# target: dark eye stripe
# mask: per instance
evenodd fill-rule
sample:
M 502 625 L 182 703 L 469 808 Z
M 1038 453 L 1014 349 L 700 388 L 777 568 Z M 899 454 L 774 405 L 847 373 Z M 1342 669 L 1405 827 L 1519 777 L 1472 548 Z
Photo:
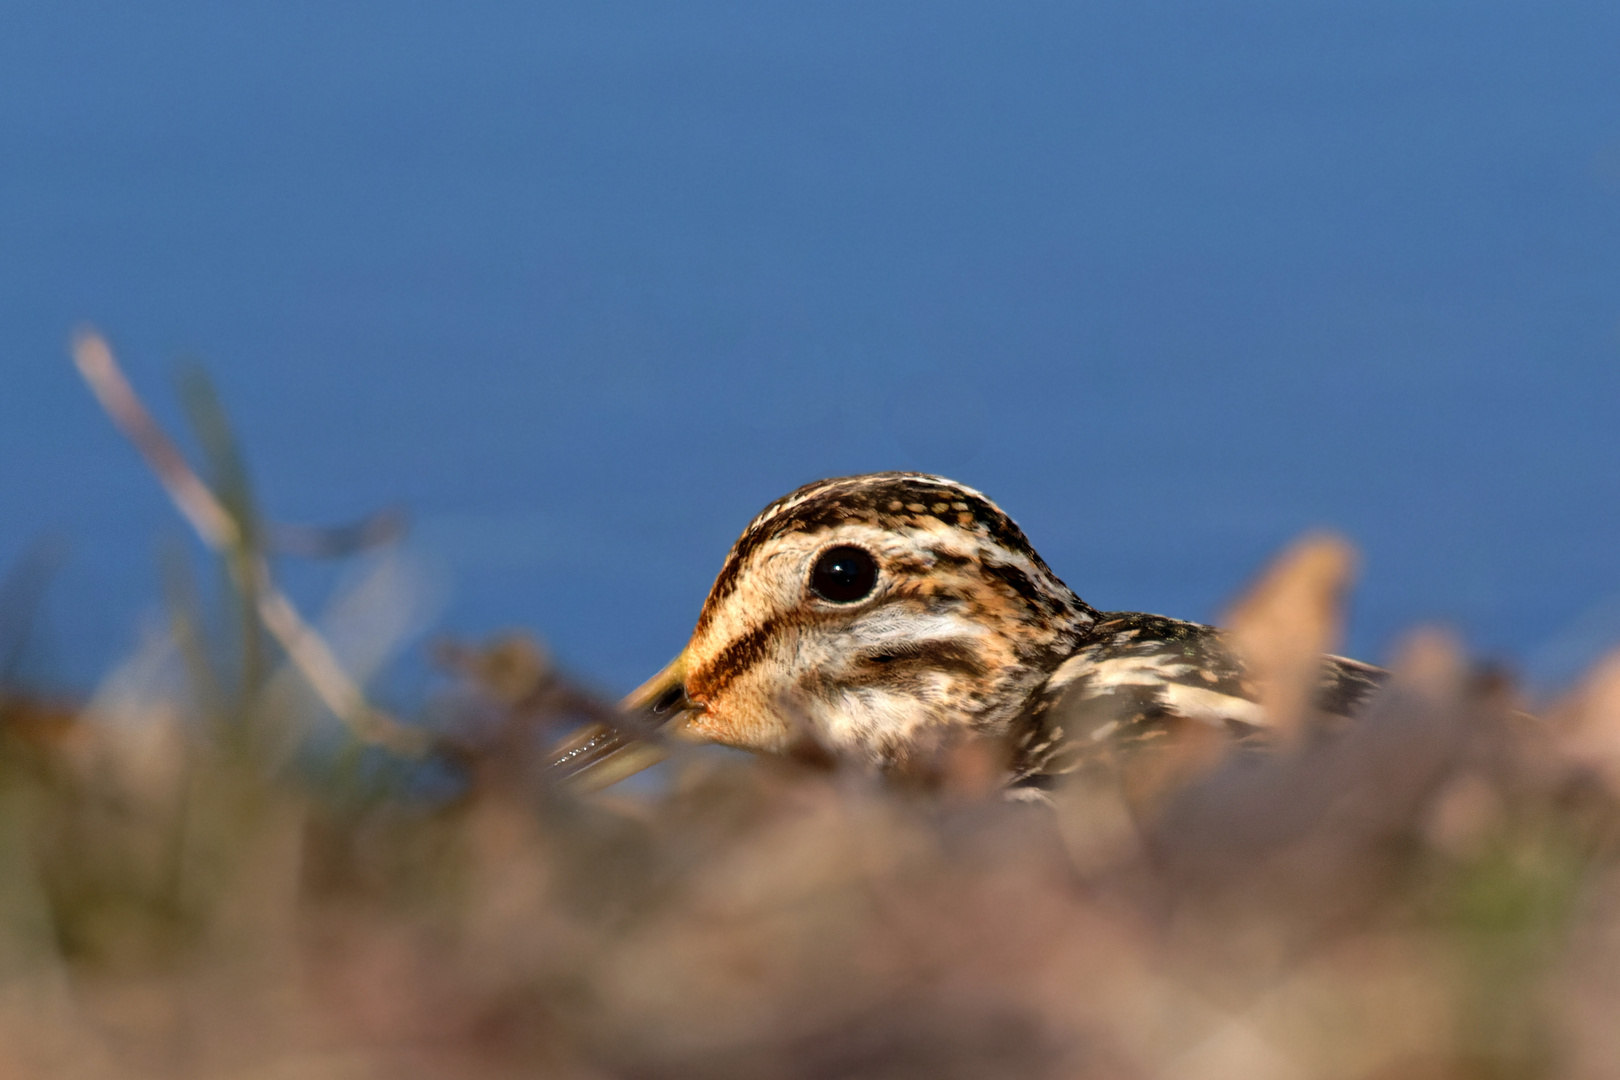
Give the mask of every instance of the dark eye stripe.
M 764 658 L 768 642 L 777 633 L 780 619 L 770 618 L 739 636 L 718 653 L 712 662 L 689 677 L 690 689 L 694 694 L 707 697 L 715 695 Z

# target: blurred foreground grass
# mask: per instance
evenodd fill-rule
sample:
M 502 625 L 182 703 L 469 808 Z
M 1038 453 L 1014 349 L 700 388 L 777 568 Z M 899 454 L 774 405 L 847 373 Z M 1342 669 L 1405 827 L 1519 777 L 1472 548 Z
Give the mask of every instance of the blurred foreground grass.
M 240 529 L 216 607 L 177 557 L 168 564 L 170 621 L 86 703 L 56 703 L 12 689 L 0 697 L 0 1077 L 81 1077 L 1184 1078 L 1188 1079 L 1608 1077 L 1620 1069 L 1620 661 L 1604 665 L 1538 721 L 1523 716 L 1502 680 L 1477 671 L 1441 635 L 1416 634 L 1398 656 L 1393 686 L 1352 730 L 1262 758 L 1201 746 L 1092 766 L 1045 806 L 1008 803 L 984 789 L 972 747 L 948 761 L 940 792 L 895 791 L 871 779 L 799 763 L 693 753 L 675 759 L 665 785 L 581 798 L 546 782 L 543 750 L 558 733 L 605 708 L 551 670 L 541 649 L 521 637 L 441 653 L 457 684 L 420 709 L 433 746 L 425 756 L 377 746 L 366 726 L 341 727 L 253 616 L 265 535 L 225 430 L 201 424 L 214 489 Z M 386 578 L 366 603 L 387 611 Z M 216 415 L 199 390 L 193 413 Z

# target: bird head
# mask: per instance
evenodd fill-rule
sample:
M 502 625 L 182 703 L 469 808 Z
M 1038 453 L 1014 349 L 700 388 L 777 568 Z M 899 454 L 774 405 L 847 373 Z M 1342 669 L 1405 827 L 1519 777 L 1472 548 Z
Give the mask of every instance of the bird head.
M 813 482 L 768 505 L 746 528 L 731 549 L 699 615 L 691 640 L 674 661 L 626 700 L 626 709 L 654 719 L 682 737 L 764 752 L 780 752 L 808 739 L 839 757 L 883 768 L 904 764 L 913 751 L 953 732 L 1002 734 L 1046 675 L 1069 654 L 1097 616 L 1049 570 L 1011 519 L 980 492 L 940 477 L 911 473 L 882 473 Z M 594 749 L 557 758 L 571 772 L 609 757 L 630 758 L 627 734 L 596 731 Z M 626 771 L 622 765 L 601 777 L 611 780 Z

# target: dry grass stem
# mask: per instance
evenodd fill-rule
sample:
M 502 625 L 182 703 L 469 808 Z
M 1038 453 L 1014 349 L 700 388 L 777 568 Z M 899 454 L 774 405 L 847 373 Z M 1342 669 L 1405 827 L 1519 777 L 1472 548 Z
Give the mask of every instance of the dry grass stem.
M 113 421 L 138 449 L 176 506 L 207 546 L 223 555 L 234 551 L 247 556 L 241 560 L 251 580 L 243 583 L 245 592 L 256 599 L 257 615 L 326 706 L 363 742 L 415 757 L 426 751 L 427 735 L 419 729 L 407 726 L 370 704 L 327 645 L 275 583 L 263 553 L 249 545 L 244 529 L 191 467 L 140 400 L 103 337 L 87 329 L 74 336 L 73 355 L 79 371 Z

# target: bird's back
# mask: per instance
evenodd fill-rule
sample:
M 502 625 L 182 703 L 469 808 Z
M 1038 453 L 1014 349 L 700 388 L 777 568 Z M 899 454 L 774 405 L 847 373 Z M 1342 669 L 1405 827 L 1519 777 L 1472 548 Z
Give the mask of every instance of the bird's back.
M 1225 731 L 1243 742 L 1262 741 L 1269 724 L 1254 680 L 1224 634 L 1215 627 L 1146 613 L 1105 612 L 1073 654 L 1052 672 L 1018 720 L 1013 731 L 1013 783 L 1024 786 L 1047 786 L 1055 776 L 1071 771 L 1097 756 L 1167 739 L 1182 725 L 1192 724 Z M 1313 713 L 1329 722 L 1353 716 L 1386 678 L 1386 673 L 1374 666 L 1332 655 L 1323 657 Z

